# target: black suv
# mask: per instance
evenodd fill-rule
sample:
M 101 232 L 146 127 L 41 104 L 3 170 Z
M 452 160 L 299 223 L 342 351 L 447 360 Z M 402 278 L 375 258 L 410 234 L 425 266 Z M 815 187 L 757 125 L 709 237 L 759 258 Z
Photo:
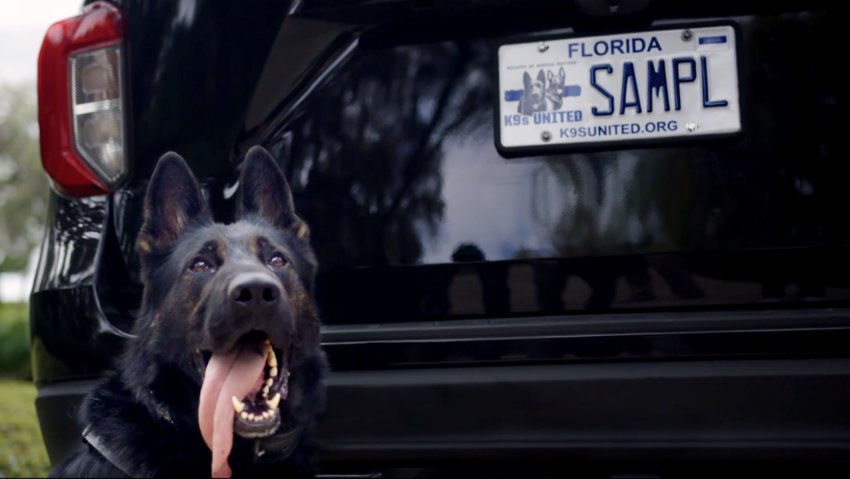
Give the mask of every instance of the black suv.
M 216 2 L 87 1 L 79 16 L 56 23 L 47 33 L 39 60 L 39 114 L 43 163 L 52 180 L 49 215 L 31 302 L 32 357 L 40 425 L 53 464 L 82 444 L 74 415 L 81 398 L 121 352 L 140 303 L 139 263 L 134 247 L 146 185 L 158 156 L 171 149 L 188 160 L 218 221 L 231 220 L 240 159 L 256 143 L 269 149 L 290 180 L 298 210 L 309 224 L 321 268 L 316 287 L 329 361 L 328 406 L 320 425 L 322 472 L 368 477 L 423 477 L 453 474 L 518 477 L 582 474 L 603 477 L 850 475 L 850 117 L 844 61 L 849 4 L 838 2 L 676 2 L 649 0 L 385 0 L 321 0 Z

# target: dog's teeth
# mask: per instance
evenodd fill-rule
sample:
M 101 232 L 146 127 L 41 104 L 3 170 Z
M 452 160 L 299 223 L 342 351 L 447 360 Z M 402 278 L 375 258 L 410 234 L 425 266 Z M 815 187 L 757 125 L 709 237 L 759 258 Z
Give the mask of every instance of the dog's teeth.
M 248 419 L 252 421 L 256 421 L 257 420 L 257 416 L 255 414 L 251 413 L 248 414 Z
M 247 420 L 250 414 L 244 411 L 240 413 L 240 417 L 244 420 Z
M 272 377 L 276 377 L 278 374 L 278 370 L 276 366 L 272 366 L 270 370 L 270 376 Z
M 267 385 L 263 387 L 262 391 L 262 395 L 265 397 L 267 397 L 271 386 Z
M 233 407 L 237 414 L 238 413 L 242 413 L 245 407 L 244 403 L 235 396 L 232 396 L 232 403 Z
M 280 393 L 277 393 L 274 397 L 267 401 L 268 407 L 272 410 L 277 409 L 280 401 L 281 397 Z
M 278 365 L 276 357 L 272 350 L 271 352 L 270 350 L 267 362 L 270 367 L 275 369 Z
M 268 378 L 266 381 L 266 385 L 270 387 L 273 383 L 273 379 L 272 378 Z

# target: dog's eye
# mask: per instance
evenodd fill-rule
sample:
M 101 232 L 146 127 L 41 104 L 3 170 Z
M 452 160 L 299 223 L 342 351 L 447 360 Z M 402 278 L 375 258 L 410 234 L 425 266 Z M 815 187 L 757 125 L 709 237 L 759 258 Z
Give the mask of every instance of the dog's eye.
M 287 265 L 287 260 L 283 256 L 283 255 L 279 253 L 274 253 L 271 257 L 268 262 L 269 265 L 275 268 L 281 268 Z
M 193 273 L 199 273 L 207 271 L 211 269 L 211 264 L 202 258 L 196 258 L 192 263 L 189 268 Z

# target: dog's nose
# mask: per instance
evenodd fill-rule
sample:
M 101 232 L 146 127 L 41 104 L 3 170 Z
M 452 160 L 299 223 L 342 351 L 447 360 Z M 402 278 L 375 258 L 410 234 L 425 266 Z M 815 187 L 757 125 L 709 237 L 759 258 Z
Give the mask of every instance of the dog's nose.
M 277 303 L 281 295 L 281 290 L 279 284 L 265 274 L 259 273 L 242 273 L 237 275 L 232 279 L 228 288 L 228 294 L 232 301 L 241 307 L 251 309 L 268 307 Z

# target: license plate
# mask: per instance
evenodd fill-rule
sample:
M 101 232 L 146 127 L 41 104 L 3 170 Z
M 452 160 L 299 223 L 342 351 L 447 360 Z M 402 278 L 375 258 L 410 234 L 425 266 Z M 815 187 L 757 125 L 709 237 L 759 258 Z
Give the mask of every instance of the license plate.
M 538 149 L 609 146 L 619 148 L 650 142 L 725 136 L 741 131 L 735 28 L 728 25 L 648 31 L 622 34 L 549 40 L 503 45 L 498 50 L 499 100 L 496 134 L 497 145 L 504 154 L 528 152 Z

